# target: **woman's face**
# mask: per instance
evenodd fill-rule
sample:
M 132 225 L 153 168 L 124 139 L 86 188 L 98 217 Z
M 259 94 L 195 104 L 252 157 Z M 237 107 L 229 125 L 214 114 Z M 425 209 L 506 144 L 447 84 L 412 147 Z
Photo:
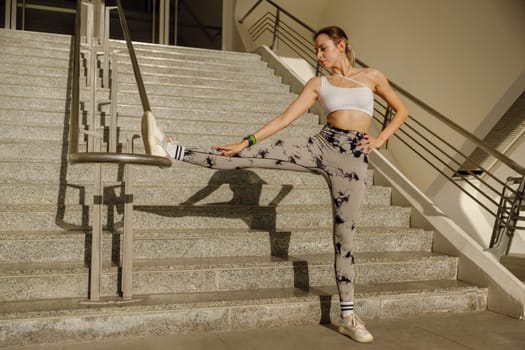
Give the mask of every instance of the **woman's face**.
M 329 69 L 338 63 L 341 58 L 341 50 L 328 35 L 324 34 L 319 34 L 315 39 L 316 56 L 319 62 L 325 69 Z

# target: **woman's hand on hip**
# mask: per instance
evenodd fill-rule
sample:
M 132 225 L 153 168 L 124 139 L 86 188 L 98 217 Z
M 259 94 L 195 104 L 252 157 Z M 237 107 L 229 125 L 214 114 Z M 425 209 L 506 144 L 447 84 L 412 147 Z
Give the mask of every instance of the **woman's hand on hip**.
M 385 142 L 381 139 L 372 137 L 368 135 L 365 135 L 358 145 L 359 146 L 361 151 L 368 155 L 370 152 L 381 147 L 382 147 Z

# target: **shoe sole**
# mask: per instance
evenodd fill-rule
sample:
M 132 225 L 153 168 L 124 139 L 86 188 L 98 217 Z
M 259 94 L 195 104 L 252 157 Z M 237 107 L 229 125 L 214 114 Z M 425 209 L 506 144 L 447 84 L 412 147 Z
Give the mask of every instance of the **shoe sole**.
M 156 132 L 161 133 L 156 124 L 155 118 L 151 111 L 146 111 L 143 116 L 141 122 L 141 132 L 143 140 L 145 150 L 146 154 L 151 155 L 163 157 L 167 157 L 168 155 L 166 151 L 161 147 L 159 143 L 160 141 L 157 137 Z
M 357 337 L 357 336 L 345 327 L 344 326 L 340 326 L 338 330 L 339 330 L 339 332 L 349 337 L 355 341 L 361 343 L 370 343 L 374 341 L 373 337 L 371 338 L 367 338 L 365 339 Z

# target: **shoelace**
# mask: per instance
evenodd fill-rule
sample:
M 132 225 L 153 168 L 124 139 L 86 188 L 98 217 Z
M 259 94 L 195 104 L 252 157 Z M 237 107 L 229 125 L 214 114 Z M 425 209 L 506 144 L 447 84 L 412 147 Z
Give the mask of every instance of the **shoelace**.
M 351 319 L 352 320 L 344 319 L 344 320 L 348 322 L 352 327 L 360 329 L 364 329 L 365 324 L 357 315 L 353 315 Z

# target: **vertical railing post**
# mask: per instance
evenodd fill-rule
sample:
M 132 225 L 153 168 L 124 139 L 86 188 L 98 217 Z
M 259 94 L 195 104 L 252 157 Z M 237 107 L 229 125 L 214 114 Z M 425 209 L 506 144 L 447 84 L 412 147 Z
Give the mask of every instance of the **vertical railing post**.
M 169 29 L 170 1 L 168 0 L 160 0 L 159 11 L 159 44 L 169 45 Z
M 279 36 L 280 24 L 280 12 L 281 12 L 279 8 L 277 8 L 276 15 L 275 23 L 274 27 L 272 43 L 270 47 L 271 50 L 275 52 L 277 49 Z
M 17 22 L 17 0 L 6 0 L 5 3 L 5 28 L 8 29 L 12 30 L 16 30 Z
M 110 18 L 111 10 L 118 8 L 114 6 L 106 6 L 104 15 L 103 38 L 104 57 L 103 72 L 102 87 L 107 88 L 109 85 L 110 61 L 110 52 L 109 54 L 110 47 L 109 43 L 110 33 Z
M 520 219 L 520 212 L 523 204 L 525 188 L 525 176 L 520 178 L 515 178 L 509 177 L 502 191 L 501 196 L 500 203 L 495 221 L 489 249 L 486 250 L 491 253 L 498 259 L 502 256 L 507 255 L 510 249 L 516 226 Z M 513 195 L 507 195 L 508 186 L 514 185 L 519 183 L 518 187 Z
M 117 59 L 118 51 L 114 50 L 111 54 L 111 67 L 112 71 L 111 78 L 111 87 L 110 91 L 111 95 L 110 106 L 110 118 L 109 141 L 109 152 L 116 152 L 117 148 L 118 128 L 117 113 L 118 101 L 119 87 L 118 89 L 119 79 L 118 66 Z M 110 59 L 108 56 L 106 59 Z
M 21 29 L 24 30 L 25 30 L 26 16 L 26 0 L 23 0 L 22 3 L 22 20 Z
M 133 215 L 133 192 L 134 170 L 131 165 L 124 165 L 124 193 L 123 197 L 124 201 L 124 223 L 122 243 L 123 244 L 122 267 L 122 298 L 128 300 L 132 298 L 132 282 L 133 260 L 133 223 L 134 219 Z M 132 144 L 133 140 L 128 140 L 127 149 L 128 147 L 128 153 L 132 153 Z
M 99 301 L 101 293 L 102 257 L 102 220 L 103 198 L 102 173 L 102 166 L 100 163 L 95 165 L 95 178 L 93 199 L 92 224 L 91 260 L 90 269 L 90 278 L 89 297 L 90 301 Z M 99 153 L 101 140 L 97 140 L 95 150 Z

